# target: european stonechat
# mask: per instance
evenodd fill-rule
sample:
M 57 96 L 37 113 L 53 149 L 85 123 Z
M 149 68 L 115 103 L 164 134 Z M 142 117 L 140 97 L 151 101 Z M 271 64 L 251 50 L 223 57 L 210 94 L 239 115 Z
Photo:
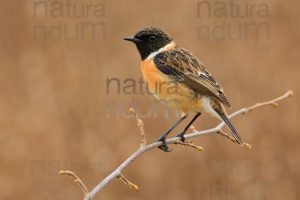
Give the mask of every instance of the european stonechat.
M 160 148 L 165 151 L 170 151 L 165 141 L 168 134 L 190 114 L 194 114 L 193 118 L 184 129 L 177 135 L 184 143 L 184 135 L 193 122 L 200 116 L 203 111 L 207 112 L 212 116 L 224 121 L 230 130 L 234 138 L 239 144 L 243 144 L 243 141 L 230 121 L 226 114 L 225 107 L 231 107 L 224 93 L 223 89 L 197 58 L 187 50 L 177 45 L 174 39 L 166 32 L 158 28 L 145 28 L 138 32 L 132 37 L 123 38 L 132 42 L 136 45 L 141 57 L 141 68 L 143 76 L 151 93 L 159 100 L 167 104 L 170 108 L 175 109 L 181 113 L 181 118 L 158 139 L 164 143 Z

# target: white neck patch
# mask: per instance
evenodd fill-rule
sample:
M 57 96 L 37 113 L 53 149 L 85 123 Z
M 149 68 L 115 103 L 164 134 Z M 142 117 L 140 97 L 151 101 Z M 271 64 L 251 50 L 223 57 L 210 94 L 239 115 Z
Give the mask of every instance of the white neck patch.
M 163 47 L 156 51 L 151 53 L 146 59 L 146 60 L 154 58 L 156 55 L 162 52 L 166 51 L 174 46 L 175 46 L 175 42 L 173 42 L 175 41 L 171 42 Z

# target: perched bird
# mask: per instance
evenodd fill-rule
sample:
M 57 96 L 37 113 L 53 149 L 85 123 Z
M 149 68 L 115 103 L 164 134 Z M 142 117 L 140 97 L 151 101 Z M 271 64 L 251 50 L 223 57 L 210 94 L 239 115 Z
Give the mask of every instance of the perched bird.
M 203 111 L 207 112 L 212 116 L 224 121 L 230 130 L 234 138 L 240 144 L 244 143 L 228 118 L 224 107 L 231 107 L 227 99 L 222 88 L 209 72 L 205 69 L 204 65 L 192 54 L 187 50 L 177 45 L 174 39 L 166 32 L 158 28 L 144 28 L 136 33 L 133 37 L 126 37 L 125 40 L 133 42 L 136 46 L 141 56 L 141 68 L 143 76 L 151 93 L 159 100 L 168 105 L 170 108 L 175 109 L 182 114 L 178 121 L 161 136 L 158 140 L 163 142 L 159 149 L 166 151 L 170 151 L 165 141 L 168 134 L 190 114 L 194 114 L 193 118 L 181 132 L 177 135 L 184 143 L 184 135 L 193 122 L 200 116 Z

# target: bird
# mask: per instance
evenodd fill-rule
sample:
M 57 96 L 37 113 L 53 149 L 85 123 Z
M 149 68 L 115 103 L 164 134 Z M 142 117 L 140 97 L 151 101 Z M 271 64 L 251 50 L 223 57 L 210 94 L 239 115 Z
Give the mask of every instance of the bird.
M 167 135 L 174 130 L 191 113 L 194 117 L 176 137 L 179 137 L 182 142 L 185 142 L 184 134 L 200 115 L 204 112 L 225 122 L 235 140 L 241 145 L 243 145 L 243 140 L 234 127 L 229 119 L 225 108 L 231 106 L 225 95 L 222 87 L 208 71 L 200 60 L 190 52 L 178 45 L 170 35 L 162 29 L 154 27 L 149 27 L 139 30 L 134 36 L 126 37 L 123 39 L 134 43 L 140 55 L 141 61 L 141 70 L 145 81 L 149 90 L 157 99 L 165 104 L 170 108 L 180 112 L 180 118 L 166 131 L 157 140 L 162 142 L 160 149 L 169 153 L 170 149 L 166 142 Z

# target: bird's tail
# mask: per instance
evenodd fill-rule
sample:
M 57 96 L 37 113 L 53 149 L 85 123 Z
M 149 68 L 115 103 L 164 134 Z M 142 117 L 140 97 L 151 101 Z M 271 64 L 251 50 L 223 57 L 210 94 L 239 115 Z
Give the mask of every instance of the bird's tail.
M 242 139 L 236 130 L 227 116 L 224 112 L 218 109 L 214 109 L 217 113 L 223 120 L 226 124 L 227 126 L 230 130 L 232 135 L 239 144 L 243 144 L 243 140 Z

